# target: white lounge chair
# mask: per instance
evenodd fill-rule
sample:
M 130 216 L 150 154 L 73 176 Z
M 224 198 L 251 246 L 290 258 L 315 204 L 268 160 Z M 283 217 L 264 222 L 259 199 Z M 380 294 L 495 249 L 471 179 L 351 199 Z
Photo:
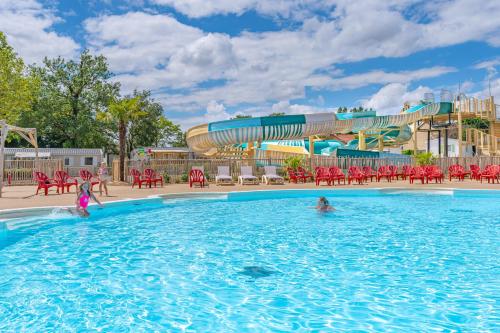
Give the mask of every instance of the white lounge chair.
M 253 175 L 252 168 L 251 166 L 241 166 L 240 172 L 240 176 L 238 178 L 238 183 L 242 185 L 249 184 L 257 184 L 259 183 L 258 178 Z
M 233 180 L 230 174 L 229 170 L 229 166 L 218 166 L 218 173 L 215 179 L 216 181 L 216 185 L 233 185 Z
M 262 177 L 262 183 L 263 181 L 266 185 L 273 184 L 284 184 L 284 178 L 278 175 L 277 176 L 276 167 L 274 166 L 266 166 L 264 167 L 265 173 Z

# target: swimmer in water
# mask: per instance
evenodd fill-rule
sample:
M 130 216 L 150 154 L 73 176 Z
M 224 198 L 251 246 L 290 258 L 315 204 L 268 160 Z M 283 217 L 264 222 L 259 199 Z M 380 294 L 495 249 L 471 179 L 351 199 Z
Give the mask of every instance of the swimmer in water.
M 328 200 L 324 197 L 323 196 L 319 198 L 318 203 L 316 207 L 317 210 L 321 212 L 335 211 L 335 208 L 329 204 Z
M 91 198 L 100 206 L 103 207 L 102 203 L 95 197 L 91 190 L 91 185 L 89 181 L 86 181 L 79 186 L 79 191 L 77 194 L 76 205 L 76 209 L 77 213 L 84 217 L 88 217 L 90 215 L 87 209 L 88 206 Z

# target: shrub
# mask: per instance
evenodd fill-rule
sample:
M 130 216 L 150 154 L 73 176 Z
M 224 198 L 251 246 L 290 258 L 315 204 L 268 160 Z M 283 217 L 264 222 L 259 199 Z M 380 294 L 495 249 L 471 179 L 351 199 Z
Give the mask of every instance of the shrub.
M 187 173 L 185 173 L 181 175 L 181 182 L 185 183 L 188 182 L 189 177 Z
M 165 183 L 170 183 L 170 175 L 165 171 L 163 174 L 163 178 Z
M 436 158 L 429 152 L 425 152 L 427 153 L 421 153 L 416 155 L 416 161 L 419 166 L 421 166 L 430 165 L 434 163 Z
M 285 167 L 289 168 L 296 169 L 299 167 L 302 167 L 304 163 L 304 158 L 301 156 L 291 156 L 287 158 L 284 160 Z
M 414 154 L 414 151 L 410 149 L 406 150 L 403 150 L 402 153 L 404 155 L 410 155 L 410 156 Z

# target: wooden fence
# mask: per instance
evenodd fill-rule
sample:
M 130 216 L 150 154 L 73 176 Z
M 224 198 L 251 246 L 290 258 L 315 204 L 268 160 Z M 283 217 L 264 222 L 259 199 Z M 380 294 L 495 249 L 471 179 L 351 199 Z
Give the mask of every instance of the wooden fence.
M 208 179 L 213 180 L 217 174 L 217 166 L 229 166 L 231 175 L 235 179 L 240 173 L 241 166 L 252 166 L 255 176 L 261 177 L 264 172 L 264 166 L 273 165 L 277 167 L 279 173 L 285 175 L 285 159 L 273 158 L 267 158 L 265 159 L 167 159 L 151 160 L 147 162 L 131 161 L 126 161 L 125 168 L 125 177 L 127 182 L 132 181 L 128 171 L 132 168 L 142 171 L 146 168 L 151 168 L 161 175 L 168 175 L 171 183 L 186 182 L 189 171 L 194 167 L 202 167 Z M 311 170 L 318 166 L 337 166 L 341 168 L 345 171 L 351 166 L 370 166 L 375 169 L 382 165 L 396 165 L 400 167 L 403 165 L 416 165 L 414 158 L 410 156 L 382 158 L 361 158 L 339 157 L 315 156 L 311 158 L 304 158 L 304 166 Z M 445 173 L 452 164 L 459 164 L 469 168 L 471 164 L 476 164 L 483 168 L 487 165 L 492 164 L 500 165 L 500 157 L 495 157 L 483 156 L 481 157 L 465 157 L 461 158 L 455 157 L 441 158 L 437 158 L 433 164 L 440 166 Z M 118 169 L 118 161 L 114 161 L 113 168 L 113 178 L 115 181 L 119 180 Z
M 241 166 L 252 166 L 256 176 L 262 176 L 264 172 L 264 166 L 273 165 L 277 167 L 279 173 L 285 175 L 285 158 L 263 158 L 261 159 L 157 159 L 146 162 L 132 161 L 126 161 L 125 168 L 126 181 L 131 182 L 129 172 L 132 167 L 142 171 L 146 168 L 151 168 L 160 174 L 169 176 L 171 183 L 186 181 L 189 171 L 194 167 L 202 167 L 209 180 L 214 179 L 217 174 L 217 166 L 229 166 L 231 174 L 235 179 L 239 175 Z M 78 176 L 79 168 L 67 168 L 63 166 L 63 161 L 58 159 L 41 159 L 37 163 L 33 160 L 5 160 L 4 179 L 6 185 L 10 179 L 11 185 L 21 185 L 34 184 L 33 171 L 38 170 L 46 173 L 49 177 L 53 177 L 55 171 L 64 169 L 74 176 Z M 345 171 L 351 166 L 370 166 L 375 169 L 382 165 L 390 164 L 399 166 L 406 165 L 415 165 L 415 160 L 411 156 L 380 158 L 360 158 L 316 156 L 304 158 L 304 166 L 311 170 L 318 166 L 338 166 Z M 482 169 L 487 165 L 493 164 L 500 165 L 500 156 L 483 156 L 479 157 L 457 157 L 437 158 L 434 163 L 439 166 L 446 172 L 452 164 L 460 164 L 467 168 L 472 164 L 479 165 Z M 119 180 L 118 160 L 115 160 L 110 171 L 115 182 Z M 90 168 L 93 173 L 97 171 Z
M 10 182 L 11 185 L 22 185 L 35 184 L 33 177 L 33 171 L 37 170 L 46 173 L 49 177 L 53 177 L 55 171 L 63 169 L 63 161 L 58 159 L 41 159 L 36 162 L 35 160 L 4 160 L 4 181 L 7 186 Z

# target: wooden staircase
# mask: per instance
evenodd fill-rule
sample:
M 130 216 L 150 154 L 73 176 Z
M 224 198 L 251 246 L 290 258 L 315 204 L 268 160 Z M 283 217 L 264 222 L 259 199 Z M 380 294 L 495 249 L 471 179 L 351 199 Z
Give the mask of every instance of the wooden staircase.
M 500 156 L 500 137 L 487 133 L 477 129 L 471 128 L 465 129 L 466 138 L 466 142 L 476 147 L 476 152 L 481 155 L 492 156 Z
M 465 131 L 466 143 L 475 146 L 477 154 L 491 156 L 500 156 L 500 111 L 497 110 L 500 106 L 495 105 L 493 97 L 489 97 L 489 98 L 482 100 L 475 98 L 469 98 L 461 100 L 455 100 L 453 110 L 457 117 L 459 122 L 465 118 L 475 117 L 489 121 L 489 129 L 487 132 L 473 128 L 464 128 Z

